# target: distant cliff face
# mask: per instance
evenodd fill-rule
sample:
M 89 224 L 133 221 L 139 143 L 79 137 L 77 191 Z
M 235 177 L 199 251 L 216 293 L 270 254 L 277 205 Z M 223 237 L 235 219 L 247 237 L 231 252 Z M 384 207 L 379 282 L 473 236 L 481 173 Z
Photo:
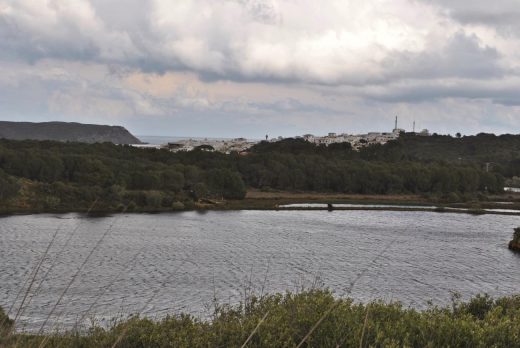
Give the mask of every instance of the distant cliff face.
M 19 140 L 29 139 L 38 140 L 72 141 L 89 143 L 104 142 L 111 142 L 117 144 L 139 144 L 141 142 L 127 130 L 123 127 L 119 126 L 113 126 L 60 122 L 45 122 L 41 123 L 0 121 L 0 138 Z

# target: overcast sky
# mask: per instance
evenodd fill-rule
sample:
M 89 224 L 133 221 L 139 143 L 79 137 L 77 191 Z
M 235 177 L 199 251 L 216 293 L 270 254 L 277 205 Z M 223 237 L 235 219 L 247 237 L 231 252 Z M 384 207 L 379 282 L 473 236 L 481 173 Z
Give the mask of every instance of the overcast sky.
M 0 120 L 47 121 L 54 120 L 123 125 L 137 135 L 163 135 L 261 138 L 266 134 L 287 136 L 308 133 L 385 131 L 392 129 L 395 115 L 399 115 L 399 126 L 410 130 L 415 119 L 418 129 L 427 128 L 435 132 L 472 134 L 480 132 L 520 133 L 520 5 L 518 0 L 340 0 L 192 0 L 0 0 Z

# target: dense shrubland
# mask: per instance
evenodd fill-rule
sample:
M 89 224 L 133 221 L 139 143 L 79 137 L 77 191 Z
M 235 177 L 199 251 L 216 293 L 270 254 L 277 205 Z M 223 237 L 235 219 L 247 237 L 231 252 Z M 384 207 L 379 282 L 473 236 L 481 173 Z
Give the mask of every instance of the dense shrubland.
M 474 196 L 478 193 L 498 193 L 502 191 L 505 179 L 520 175 L 520 136 L 494 136 L 485 134 L 473 137 L 455 138 L 444 136 L 422 137 L 404 134 L 398 140 L 385 145 L 370 146 L 358 152 L 345 143 L 328 146 L 317 146 L 299 139 L 289 139 L 275 143 L 263 142 L 255 146 L 246 155 L 234 153 L 228 155 L 200 150 L 173 154 L 166 150 L 146 150 L 106 143 L 98 144 L 65 143 L 46 141 L 16 141 L 0 140 L 0 205 L 6 210 L 27 207 L 37 210 L 57 210 L 84 209 L 96 200 L 98 208 L 111 210 L 126 207 L 130 209 L 150 210 L 189 207 L 199 198 L 226 199 L 242 199 L 247 188 L 270 190 L 329 192 L 365 194 L 396 194 L 409 193 L 457 197 Z
M 45 338 L 47 347 L 110 347 L 119 340 L 117 347 L 240 347 L 253 332 L 247 347 L 295 347 L 309 334 L 302 347 L 506 347 L 511 348 L 520 347 L 520 296 L 505 297 L 494 300 L 487 296 L 478 296 L 468 302 L 462 302 L 455 297 L 451 307 L 442 308 L 434 307 L 421 311 L 405 307 L 397 303 L 386 304 L 379 301 L 366 304 L 355 303 L 349 299 L 337 299 L 329 291 L 313 290 L 297 294 L 278 294 L 250 299 L 245 305 L 229 306 L 217 306 L 212 320 L 204 321 L 188 315 L 177 315 L 156 321 L 136 316 L 107 328 L 95 327 L 82 334 L 72 333 L 42 337 L 15 335 L 0 342 L 4 347 L 38 347 Z M 323 318 L 314 331 L 310 329 Z
M 8 206 L 10 198 L 15 204 L 28 206 L 39 210 L 84 209 L 96 201 L 96 209 L 113 209 L 119 206 L 123 209 L 155 209 L 184 208 L 200 197 L 210 197 L 230 199 L 239 199 L 244 197 L 246 191 L 244 183 L 236 170 L 219 165 L 192 164 L 181 160 L 167 151 L 137 149 L 127 146 L 117 146 L 109 143 L 99 144 L 92 144 L 26 141 L 4 141 L 0 142 L 0 205 Z

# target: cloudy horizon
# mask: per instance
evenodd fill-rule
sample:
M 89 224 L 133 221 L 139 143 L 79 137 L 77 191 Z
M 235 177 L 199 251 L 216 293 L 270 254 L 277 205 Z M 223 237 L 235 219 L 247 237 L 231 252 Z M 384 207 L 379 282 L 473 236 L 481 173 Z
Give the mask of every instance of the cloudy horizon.
M 121 125 L 138 135 L 262 138 L 266 133 L 273 137 L 309 133 L 387 131 L 393 129 L 394 119 L 398 114 L 400 127 L 411 131 L 414 120 L 418 130 L 425 128 L 441 134 L 520 133 L 520 8 L 516 0 L 496 0 L 492 5 L 482 0 L 399 0 L 335 1 L 319 2 L 308 0 L 196 0 L 190 1 L 142 0 L 0 0 L 0 121 L 61 121 Z

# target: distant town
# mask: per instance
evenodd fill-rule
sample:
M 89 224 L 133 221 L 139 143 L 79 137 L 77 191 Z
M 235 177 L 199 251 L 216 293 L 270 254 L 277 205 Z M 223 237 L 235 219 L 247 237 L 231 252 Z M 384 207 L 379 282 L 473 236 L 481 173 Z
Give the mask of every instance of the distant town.
M 245 153 L 250 148 L 262 140 L 249 140 L 245 138 L 225 139 L 211 139 L 205 138 L 203 139 L 190 139 L 180 140 L 163 144 L 136 144 L 131 146 L 143 148 L 166 148 L 173 152 L 186 151 L 197 149 L 205 151 L 214 151 L 228 154 L 232 152 Z M 369 132 L 365 134 L 329 133 L 324 136 L 317 136 L 310 134 L 292 137 L 298 139 L 302 139 L 311 143 L 328 146 L 335 143 L 350 143 L 353 149 L 358 150 L 363 147 L 375 144 L 384 144 L 390 141 L 398 138 L 401 132 L 405 132 L 403 128 L 398 128 L 398 120 L 396 116 L 394 129 L 390 132 Z M 275 142 L 285 139 L 284 137 L 269 138 L 267 134 L 264 141 Z M 430 136 L 428 129 L 424 129 L 416 134 L 422 136 Z M 415 134 L 415 123 L 414 121 L 413 131 Z

